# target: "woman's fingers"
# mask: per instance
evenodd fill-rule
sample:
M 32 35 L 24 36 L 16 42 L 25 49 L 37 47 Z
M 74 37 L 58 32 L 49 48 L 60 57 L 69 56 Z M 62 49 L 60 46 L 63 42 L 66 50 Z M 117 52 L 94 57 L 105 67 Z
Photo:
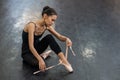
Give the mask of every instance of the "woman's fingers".
M 43 61 L 44 62 L 39 62 L 39 69 L 42 69 L 40 70 L 44 72 L 46 68 L 45 62 Z
M 67 46 L 72 46 L 72 42 L 67 42 Z
M 67 37 L 66 44 L 68 46 L 72 46 L 72 41 L 68 38 Z

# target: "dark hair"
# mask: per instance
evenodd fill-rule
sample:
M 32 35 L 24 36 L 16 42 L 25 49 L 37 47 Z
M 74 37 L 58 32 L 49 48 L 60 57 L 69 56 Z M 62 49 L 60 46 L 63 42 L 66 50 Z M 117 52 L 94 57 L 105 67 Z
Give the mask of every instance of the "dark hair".
M 45 13 L 46 14 L 49 16 L 53 15 L 57 15 L 57 13 L 54 9 L 49 7 L 50 6 L 45 6 L 43 9 L 42 13 L 42 17 Z

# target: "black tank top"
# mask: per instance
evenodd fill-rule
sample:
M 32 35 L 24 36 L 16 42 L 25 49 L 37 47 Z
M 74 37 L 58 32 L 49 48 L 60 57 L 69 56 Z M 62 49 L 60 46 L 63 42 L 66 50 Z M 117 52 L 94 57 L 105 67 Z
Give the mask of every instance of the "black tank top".
M 22 38 L 23 44 L 28 44 L 28 32 L 26 32 L 23 30 L 22 34 Z M 36 35 L 38 36 L 34 35 L 34 44 L 37 43 L 44 33 L 45 31 L 40 35 Z M 32 23 L 35 25 L 36 28 L 36 24 L 34 22 L 30 22 L 27 24 Z

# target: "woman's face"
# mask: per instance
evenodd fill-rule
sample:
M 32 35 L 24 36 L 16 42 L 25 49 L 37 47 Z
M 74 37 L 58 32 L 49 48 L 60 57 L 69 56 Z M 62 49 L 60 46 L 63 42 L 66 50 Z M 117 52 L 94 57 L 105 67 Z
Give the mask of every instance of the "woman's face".
M 46 15 L 44 18 L 45 22 L 48 27 L 53 25 L 55 22 L 57 18 L 57 15 L 53 15 L 49 16 Z

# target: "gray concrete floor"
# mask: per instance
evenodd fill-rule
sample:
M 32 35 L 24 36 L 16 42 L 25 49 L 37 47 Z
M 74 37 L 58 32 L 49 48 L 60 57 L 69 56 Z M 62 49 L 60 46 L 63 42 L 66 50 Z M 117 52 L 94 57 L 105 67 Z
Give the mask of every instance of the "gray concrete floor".
M 120 1 L 118 0 L 1 0 L 0 3 L 0 37 L 0 46 L 1 44 L 0 51 L 0 80 L 75 80 L 120 80 L 120 26 Z M 73 66 L 74 70 L 74 73 L 70 74 L 68 74 L 64 68 L 65 67 L 59 66 L 44 73 L 40 73 L 36 75 L 31 74 L 36 70 L 36 69 L 29 66 L 29 65 L 25 64 L 22 62 L 21 53 L 21 42 L 22 44 L 21 36 L 22 30 L 25 24 L 30 21 L 35 19 L 39 19 L 41 14 L 42 8 L 47 5 L 54 8 L 55 8 L 58 13 L 58 19 L 56 22 L 56 27 L 55 27 L 58 32 L 66 36 L 70 37 L 73 42 L 73 48 L 77 56 L 76 57 L 72 56 L 71 52 L 69 52 L 69 57 L 68 59 Z M 47 65 L 57 64 L 58 57 L 53 54 L 52 53 L 53 56 L 47 60 L 46 61 Z M 61 46 L 63 51 L 65 52 L 65 44 L 58 41 Z

